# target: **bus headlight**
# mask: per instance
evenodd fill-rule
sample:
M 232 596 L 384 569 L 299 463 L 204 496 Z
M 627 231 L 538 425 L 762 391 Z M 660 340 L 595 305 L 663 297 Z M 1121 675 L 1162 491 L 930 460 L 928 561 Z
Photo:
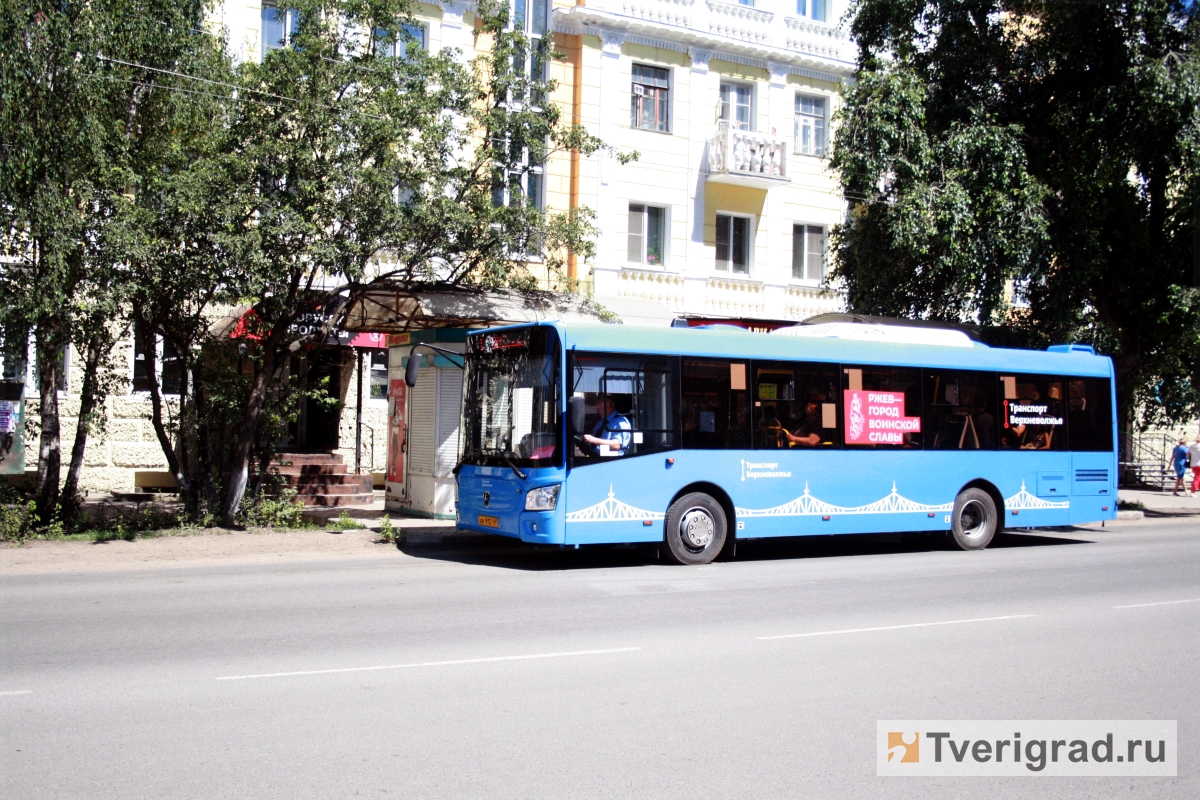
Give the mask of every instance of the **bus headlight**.
M 525 501 L 525 511 L 550 511 L 555 510 L 561 484 L 555 484 L 528 490 Z

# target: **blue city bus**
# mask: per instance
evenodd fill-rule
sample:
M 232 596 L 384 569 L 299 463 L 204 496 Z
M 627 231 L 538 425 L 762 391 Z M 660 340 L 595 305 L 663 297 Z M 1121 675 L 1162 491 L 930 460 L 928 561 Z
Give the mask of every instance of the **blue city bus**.
M 1084 345 L 1055 345 L 1048 352 L 987 347 L 957 330 L 844 323 L 786 328 L 765 335 L 722 325 L 688 329 L 546 322 L 470 332 L 467 342 L 461 461 L 457 468 L 457 528 L 543 544 L 660 543 L 663 556 L 681 564 L 706 564 L 737 540 L 768 537 L 887 532 L 944 532 L 950 544 L 967 550 L 984 549 L 999 529 L 1059 526 L 1111 519 L 1116 516 L 1115 385 L 1112 362 Z

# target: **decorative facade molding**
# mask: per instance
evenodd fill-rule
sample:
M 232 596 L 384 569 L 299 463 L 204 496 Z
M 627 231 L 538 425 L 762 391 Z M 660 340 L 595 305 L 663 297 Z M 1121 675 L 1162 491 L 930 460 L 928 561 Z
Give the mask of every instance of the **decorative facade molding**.
M 698 72 L 707 72 L 709 69 L 709 63 L 713 55 L 713 51 L 701 49 L 694 47 L 689 47 L 688 52 L 691 58 L 691 69 Z
M 747 279 L 711 277 L 706 280 L 704 304 L 706 313 L 731 317 L 763 317 L 765 310 L 765 282 Z
M 832 293 L 823 290 L 817 287 L 788 286 L 784 300 L 785 307 L 784 314 L 785 319 L 800 321 L 824 313 L 837 313 L 844 310 L 843 299 Z
M 602 52 L 606 55 L 612 57 L 616 57 L 620 55 L 625 39 L 623 34 L 605 30 L 602 33 Z
M 443 27 L 454 28 L 462 28 L 464 24 L 464 19 L 466 12 L 474 10 L 474 4 L 463 2 L 440 2 L 443 12 L 442 21 Z
M 590 0 L 587 5 L 554 9 L 554 28 L 565 33 L 594 32 L 607 42 L 617 32 L 630 42 L 635 37 L 653 42 L 657 48 L 670 41 L 673 50 L 708 51 L 716 58 L 765 69 L 769 63 L 779 65 L 773 72 L 777 80 L 785 68 L 794 74 L 817 73 L 807 76 L 838 82 L 851 75 L 854 68 L 854 49 L 846 33 L 839 28 L 721 0 Z M 692 68 L 702 68 L 698 61 Z
M 783 87 L 786 85 L 788 75 L 790 74 L 790 68 L 786 65 L 780 64 L 776 62 L 770 62 L 768 66 L 770 86 L 778 88 Z
M 684 305 L 684 277 L 676 273 L 630 268 L 623 268 L 618 275 L 618 284 L 617 295 L 656 301 L 672 311 L 681 311 Z

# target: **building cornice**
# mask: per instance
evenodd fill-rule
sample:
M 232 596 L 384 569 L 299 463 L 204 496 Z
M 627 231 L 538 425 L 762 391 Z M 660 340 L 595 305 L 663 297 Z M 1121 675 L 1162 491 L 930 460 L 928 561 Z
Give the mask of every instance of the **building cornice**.
M 612 39 L 614 34 L 623 35 L 625 41 L 682 52 L 711 51 L 711 58 L 769 69 L 776 80 L 783 72 L 839 84 L 851 78 L 855 68 L 851 53 L 853 48 L 847 36 L 836 28 L 718 0 L 593 0 L 593 5 L 554 9 L 554 29 L 560 33 L 597 35 L 603 41 Z

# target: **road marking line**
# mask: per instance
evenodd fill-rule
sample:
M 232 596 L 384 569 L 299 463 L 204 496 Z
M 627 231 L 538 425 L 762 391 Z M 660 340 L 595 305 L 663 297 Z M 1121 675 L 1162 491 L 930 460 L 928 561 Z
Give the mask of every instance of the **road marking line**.
M 238 680 L 330 674 L 442 666 L 447 666 L 566 657 L 631 652 L 640 651 L 640 647 L 626 647 L 605 649 L 524 655 L 491 657 L 389 665 L 273 673 L 216 677 L 216 680 Z
M 1113 609 L 1141 608 L 1146 607 L 1167 605 L 1182 604 L 1187 603 L 1200 602 L 1200 598 L 1195 599 L 1189 599 L 1157 602 L 1137 604 L 1117 606 Z
M 882 631 L 969 623 L 1027 618 L 1037 616 L 1032 614 L 1024 614 L 993 617 L 908 624 L 900 625 L 871 627 L 863 628 L 791 634 L 756 637 L 760 640 L 769 640 L 820 636 L 841 634 Z
M 33 694 L 32 690 L 16 690 L 14 691 L 0 691 L 0 696 L 13 696 Z

